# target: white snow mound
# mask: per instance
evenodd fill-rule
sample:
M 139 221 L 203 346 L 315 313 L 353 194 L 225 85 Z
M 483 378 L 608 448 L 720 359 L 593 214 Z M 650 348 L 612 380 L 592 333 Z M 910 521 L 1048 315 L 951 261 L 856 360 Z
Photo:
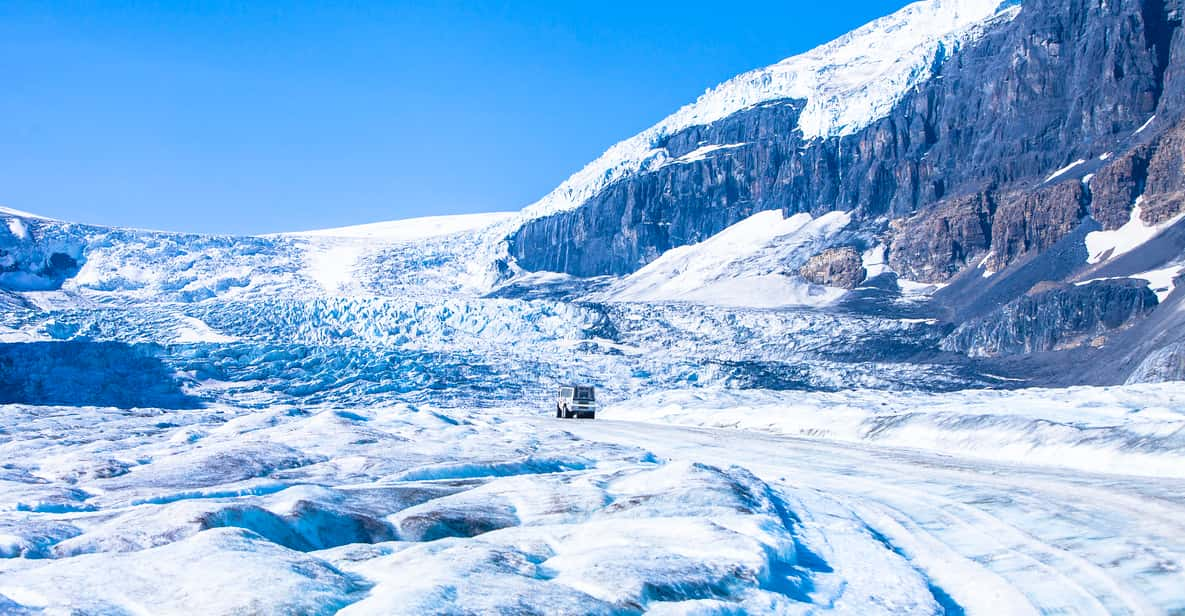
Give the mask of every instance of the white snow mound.
M 821 245 L 830 236 L 848 224 L 850 217 L 847 213 L 833 212 L 815 219 L 808 214 L 798 214 L 785 219 L 779 209 L 757 213 L 700 243 L 671 249 L 642 269 L 627 277 L 602 295 L 602 299 L 618 301 L 678 301 L 723 306 L 748 307 L 812 306 L 827 305 L 843 295 L 843 290 L 810 284 L 799 277 L 785 274 L 782 259 L 800 249 L 810 249 Z

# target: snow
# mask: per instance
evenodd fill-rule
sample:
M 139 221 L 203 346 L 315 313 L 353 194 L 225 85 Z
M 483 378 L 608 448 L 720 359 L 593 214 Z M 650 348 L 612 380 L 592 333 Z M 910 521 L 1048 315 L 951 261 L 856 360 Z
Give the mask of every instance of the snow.
M 997 273 L 987 268 L 987 265 L 990 260 L 995 257 L 994 251 L 989 251 L 981 260 L 976 267 L 983 269 L 981 276 L 986 279 Z
M 792 272 L 847 230 L 847 214 L 785 216 L 775 211 L 759 213 L 698 244 L 662 256 L 647 275 L 604 280 L 573 300 L 484 297 L 457 282 L 496 235 L 482 228 L 413 240 L 338 236 L 230 238 L 105 229 L 22 218 L 33 236 L 80 249 L 84 270 L 54 291 L 0 293 L 0 339 L 36 344 L 0 345 L 0 380 L 16 374 L 37 386 L 38 405 L 0 403 L 0 612 L 295 613 L 913 613 L 1170 612 L 1185 609 L 1181 571 L 1185 402 L 1181 384 L 1011 392 L 957 389 L 1004 382 L 957 366 L 854 361 L 903 344 L 934 344 L 945 332 L 934 320 L 768 305 L 799 300 Z M 596 382 L 603 407 L 596 422 L 570 422 L 548 418 L 555 382 Z M 618 301 L 616 294 L 634 290 L 675 299 Z M 882 245 L 863 255 L 870 272 L 885 265 Z M 579 284 L 569 276 L 538 274 L 532 284 Z M 26 241 L 13 254 L 32 254 Z
M 91 613 L 187 613 L 199 606 L 203 613 L 218 614 L 243 613 L 257 608 L 261 603 L 278 612 L 315 613 L 346 605 L 366 587 L 323 562 L 268 542 L 248 530 L 217 529 L 196 535 L 190 539 L 127 554 L 86 555 L 49 562 L 43 566 L 8 573 L 0 583 L 0 594 L 27 606 L 53 611 Z
M 1165 385 L 1055 390 L 1030 389 L 1017 391 L 971 390 L 953 393 L 900 393 L 889 398 L 866 391 L 776 393 L 772 392 L 678 390 L 653 394 L 615 404 L 601 412 L 606 418 L 632 421 L 667 422 L 681 425 L 732 428 L 839 441 L 924 449 L 954 455 L 1007 462 L 1066 467 L 1084 471 L 1121 473 L 1185 479 L 1185 393 L 1180 384 Z
M 891 271 L 888 265 L 887 257 L 888 253 L 888 246 L 882 243 L 880 243 L 864 251 L 861 256 L 862 264 L 866 272 L 866 278 L 871 279 Z
M 965 613 L 1079 611 L 1094 604 L 1110 610 L 1170 611 L 1185 605 L 1179 571 L 1162 565 L 1182 553 L 1179 446 L 1169 447 L 1185 423 L 1185 393 L 1178 384 L 1069 391 L 979 392 L 885 397 L 875 392 L 807 393 L 679 391 L 615 402 L 595 422 L 560 422 L 526 408 L 470 412 L 403 405 L 345 411 L 335 407 L 211 408 L 186 411 L 0 406 L 0 416 L 16 438 L 0 442 L 11 478 L 0 484 L 0 532 L 8 549 L 44 556 L 0 560 L 0 595 L 16 606 L 61 611 L 133 610 L 238 613 L 259 609 L 315 613 L 544 612 L 617 613 L 628 608 L 675 614 L 693 610 L 796 613 Z M 1121 473 L 1142 454 L 1159 477 L 1092 475 L 1081 470 L 1110 463 Z M 1031 421 L 1030 431 L 993 428 L 976 438 L 970 421 Z M 898 447 L 935 426 L 947 432 L 920 445 L 948 452 L 943 456 Z M 1027 457 L 1011 458 L 989 446 L 1028 434 Z M 705 426 L 724 423 L 726 430 L 621 422 L 624 417 Z M 13 508 L 13 502 L 74 502 L 73 508 Z M 851 416 L 881 422 L 847 439 Z M 1022 465 L 1048 455 L 1045 472 Z M 1117 445 L 1123 438 L 1141 445 L 1131 452 Z
M 286 233 L 280 236 L 297 237 L 370 239 L 392 241 L 407 241 L 448 235 L 485 228 L 507 220 L 514 216 L 513 212 L 486 213 L 413 218 L 329 229 Z
M 978 374 L 967 365 L 866 360 L 900 348 L 931 348 L 947 332 L 934 319 L 824 309 L 844 292 L 808 284 L 793 273 L 824 248 L 854 238 L 846 212 L 819 216 L 759 212 L 700 242 L 670 251 L 633 275 L 585 281 L 547 272 L 517 278 L 529 290 L 563 286 L 564 295 L 489 295 L 488 258 L 520 216 L 507 214 L 431 218 L 262 237 L 228 238 L 75 225 L 3 211 L 13 239 L 5 256 L 26 272 L 39 271 L 52 251 L 80 259 L 80 272 L 40 289 L 0 285 L 0 396 L 14 396 L 9 383 L 29 384 L 0 413 L 0 613 L 725 613 L 874 614 L 1175 613 L 1185 610 L 1185 385 L 1175 384 L 1017 391 L 983 389 L 1024 384 L 1015 375 Z M 918 3 L 839 42 L 723 85 L 656 128 L 647 139 L 803 89 L 804 134 L 844 135 L 927 75 L 932 61 L 972 39 L 997 6 L 963 1 Z M 702 159 L 733 145 L 704 144 L 677 159 L 645 140 L 615 151 L 610 174 L 572 188 L 565 200 L 639 169 Z M 556 382 L 595 382 L 602 406 L 596 422 L 559 421 L 549 417 Z M 1101 259 L 1147 236 L 1136 210 L 1127 232 L 1093 238 Z M 885 245 L 872 245 L 861 257 L 870 277 L 889 271 Z M 1160 295 L 1171 290 L 1172 267 L 1141 274 Z M 899 279 L 907 299 L 942 287 Z
M 1156 118 L 1154 114 L 1140 127 L 1133 133 L 1137 135 L 1141 133 L 1148 128 L 1149 128 Z
M 179 318 L 175 331 L 175 342 L 183 344 L 202 343 L 225 343 L 239 341 L 237 337 L 224 335 L 212 329 L 209 325 L 197 318 L 185 316 Z
M 1045 183 L 1048 183 L 1057 178 L 1065 174 L 1086 162 L 1084 159 L 1079 159 L 1056 171 L 1046 178 Z
M 746 143 L 738 143 L 734 144 L 712 145 L 702 146 L 678 158 L 669 160 L 668 164 L 683 164 L 701 161 L 707 159 L 709 154 L 719 151 L 738 148 L 747 145 Z
M 748 72 L 706 91 L 702 96 L 638 135 L 614 145 L 543 198 L 522 211 L 523 221 L 575 208 L 613 182 L 661 167 L 670 157 L 661 144 L 664 138 L 689 127 L 710 124 L 737 112 L 766 102 L 793 100 L 802 105 L 798 128 L 806 140 L 851 134 L 885 116 L 908 91 L 931 78 L 935 66 L 984 34 L 994 20 L 1014 18 L 1021 8 L 1014 3 L 997 0 L 925 0 L 907 6 L 831 42 L 768 67 Z
M 1185 270 L 1185 266 L 1178 264 L 1176 265 L 1140 273 L 1134 274 L 1130 277 L 1149 281 L 1149 286 L 1156 294 L 1159 302 L 1164 302 L 1173 291 L 1175 287 L 1175 279 Z
M 1164 230 L 1185 218 L 1185 214 L 1180 214 L 1158 225 L 1148 225 L 1142 220 L 1141 204 L 1144 198 L 1139 196 L 1133 208 L 1130 220 L 1118 229 L 1110 231 L 1098 231 L 1087 234 L 1085 241 L 1088 253 L 1088 264 L 1097 264 L 1130 252 L 1154 238 Z
M 422 613 L 426 611 L 551 611 L 564 604 L 583 611 L 614 613 L 624 606 L 699 601 L 702 587 L 724 604 L 793 606 L 802 602 L 779 591 L 803 583 L 810 570 L 791 571 L 798 550 L 793 523 L 765 484 L 740 468 L 716 468 L 688 461 L 663 464 L 639 449 L 581 441 L 565 433 L 563 424 L 526 425 L 512 414 L 470 417 L 405 406 L 349 413 L 326 407 L 304 411 L 222 408 L 170 413 L 102 409 L 52 409 L 0 405 L 6 425 L 22 425 L 20 440 L 0 442 L 5 457 L 41 479 L 14 493 L 11 482 L 0 493 L 0 505 L 54 499 L 70 484 L 76 508 L 53 513 L 0 507 L 6 545 L 53 558 L 0 561 L 0 594 L 23 605 L 58 610 L 108 611 L 137 605 L 168 613 L 200 605 L 204 613 L 239 613 L 256 609 L 319 613 L 349 606 L 347 613 Z M 41 444 L 36 436 L 49 427 L 72 440 Z M 200 428 L 200 448 L 174 435 Z M 927 595 L 896 594 L 907 605 Z M 19 457 L 25 451 L 41 451 L 37 460 Z M 47 538 L 48 524 L 67 527 Z M 110 458 L 128 460 L 111 472 Z M 127 436 L 112 444 L 107 435 L 119 432 Z
M 842 613 L 894 612 L 893 606 L 845 605 L 848 590 L 858 596 L 871 587 L 897 586 L 899 577 L 910 569 L 923 578 L 940 609 L 896 609 L 901 612 L 988 614 L 1071 613 L 1162 613 L 1180 609 L 1184 575 L 1178 565 L 1185 541 L 1179 516 L 1183 506 L 1180 479 L 1096 474 L 1052 465 L 1044 468 L 1003 462 L 973 461 L 963 457 L 854 442 L 831 442 L 810 436 L 786 436 L 744 428 L 716 429 L 618 421 L 600 421 L 577 424 L 570 429 L 581 438 L 644 447 L 663 459 L 697 459 L 713 465 L 742 465 L 771 486 L 801 522 L 800 541 L 836 573 L 813 575 L 815 602 Z M 1022 405 L 1033 397 L 999 395 L 997 405 Z M 1132 411 L 1142 407 L 1138 390 L 1131 390 Z M 897 567 L 883 558 L 884 551 L 901 557 Z M 869 396 L 868 401 L 877 405 L 884 397 Z
M 23 328 L 11 328 L 0 324 L 0 343 L 34 342 L 48 340 L 49 338 L 35 331 Z
M 898 277 L 897 283 L 903 295 L 907 298 L 918 299 L 928 297 L 947 286 L 948 283 L 935 283 L 915 281 Z
M 307 273 L 328 295 L 348 295 L 351 290 L 351 283 L 355 280 L 354 271 L 360 259 L 366 252 L 366 247 L 356 243 L 325 243 L 311 246 L 306 253 Z
M 0 215 L 3 215 L 21 218 L 45 220 L 52 220 L 52 219 L 35 214 L 12 208 L 0 206 Z
M 366 284 L 354 284 L 359 279 L 358 270 L 391 253 L 406 250 L 415 243 L 429 241 L 444 242 L 444 250 L 449 250 L 448 239 L 463 236 L 478 238 L 487 233 L 495 237 L 503 224 L 514 218 L 514 213 L 489 213 L 415 218 L 329 229 L 281 234 L 266 237 L 282 241 L 291 239 L 297 248 L 302 249 L 306 275 L 314 281 L 325 295 L 365 296 L 368 292 Z M 474 289 L 486 287 L 487 263 L 468 254 L 451 253 L 450 258 L 466 258 L 465 263 L 455 265 L 447 276 L 459 287 Z
M 27 228 L 20 218 L 9 218 L 7 221 L 7 225 L 11 234 L 18 240 L 23 240 L 28 239 L 28 232 Z
M 1156 294 L 1158 301 L 1163 303 L 1175 288 L 1175 280 L 1185 269 L 1185 265 L 1179 264 L 1120 277 L 1097 278 L 1076 282 L 1076 286 L 1084 286 L 1098 281 L 1130 278 L 1144 280 L 1149 283 L 1149 288 Z
M 643 268 L 613 286 L 599 297 L 616 301 L 679 301 L 725 306 L 764 307 L 793 306 L 822 306 L 833 302 L 844 294 L 842 290 L 818 286 L 784 273 L 780 261 L 771 257 L 796 250 L 809 252 L 847 225 L 850 220 L 849 214 L 841 212 L 830 213 L 815 219 L 808 214 L 797 214 L 786 219 L 778 209 L 754 214 L 700 243 L 671 249 Z

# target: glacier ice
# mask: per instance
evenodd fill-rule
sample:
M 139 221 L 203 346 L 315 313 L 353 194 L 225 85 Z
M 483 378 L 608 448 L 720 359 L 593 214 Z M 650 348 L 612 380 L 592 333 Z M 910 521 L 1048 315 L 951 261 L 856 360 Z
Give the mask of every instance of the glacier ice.
M 436 219 L 252 238 L 203 236 L 76 225 L 3 210 L 0 243 L 6 278 L 0 278 L 0 612 L 162 613 L 280 611 L 311 613 L 535 612 L 626 613 L 1146 613 L 1183 610 L 1185 391 L 1177 384 L 1058 390 L 1023 389 L 1025 375 L 998 375 L 928 353 L 946 333 L 897 292 L 868 312 L 852 308 L 853 293 L 825 290 L 825 311 L 784 293 L 727 301 L 686 291 L 737 284 L 753 271 L 779 276 L 847 225 L 845 214 L 787 219 L 766 212 L 706 242 L 674 252 L 630 277 L 585 280 L 539 272 L 492 287 L 488 260 L 513 216 Z M 558 381 L 594 382 L 605 405 L 597 422 L 561 422 L 549 418 L 549 396 Z M 78 269 L 53 267 L 53 254 L 72 254 Z M 884 269 L 882 251 L 870 247 L 864 263 Z

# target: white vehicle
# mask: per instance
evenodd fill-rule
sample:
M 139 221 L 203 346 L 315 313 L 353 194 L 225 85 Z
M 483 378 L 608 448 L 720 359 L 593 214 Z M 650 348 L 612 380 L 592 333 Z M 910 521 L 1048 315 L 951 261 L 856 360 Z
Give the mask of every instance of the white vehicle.
M 595 391 L 594 386 L 566 385 L 559 388 L 556 407 L 556 417 L 565 419 L 580 418 L 594 419 L 596 410 Z

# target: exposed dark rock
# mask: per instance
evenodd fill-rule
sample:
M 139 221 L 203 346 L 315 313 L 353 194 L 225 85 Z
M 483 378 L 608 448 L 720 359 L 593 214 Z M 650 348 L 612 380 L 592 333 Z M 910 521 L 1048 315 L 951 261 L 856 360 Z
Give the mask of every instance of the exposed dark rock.
M 1130 280 L 1108 280 L 1079 286 L 1061 285 L 1018 298 L 994 312 L 963 324 L 942 342 L 942 349 L 977 356 L 984 356 L 1051 351 L 1089 344 L 1101 345 L 1106 339 L 1100 337 L 1126 325 L 1137 317 L 1145 315 L 1157 306 L 1157 298 L 1144 281 Z
M 1100 223 L 1105 230 L 1115 230 L 1129 222 L 1133 205 L 1144 189 L 1148 165 L 1148 148 L 1140 147 L 1127 153 L 1100 169 L 1090 184 L 1092 217 Z
M 1142 219 L 1149 224 L 1160 224 L 1174 217 L 1185 210 L 1185 122 L 1174 127 L 1154 143 L 1154 151 L 1149 160 L 1141 207 Z
M 956 324 L 991 313 L 1024 294 L 1043 281 L 1052 280 L 1066 280 L 1076 272 L 1080 271 L 1088 256 L 1084 241 L 1088 234 L 1099 229 L 1099 224 L 1088 217 L 1071 233 L 1046 251 L 1028 256 L 1013 264 L 1008 269 L 985 278 L 979 269 L 967 269 L 932 296 L 930 304 L 931 309 L 943 314 L 945 319 Z
M 1000 197 L 993 221 L 991 251 L 985 266 L 991 271 L 1000 271 L 1026 254 L 1040 252 L 1051 247 L 1074 230 L 1085 216 L 1089 195 L 1079 180 L 1069 180 L 1048 188 L 1032 192 L 1018 192 Z
M 694 127 L 670 137 L 655 147 L 665 147 L 672 158 L 679 158 L 706 143 L 749 143 L 744 147 L 727 149 L 699 161 L 669 163 L 658 170 L 610 185 L 582 208 L 529 223 L 514 238 L 512 252 L 520 265 L 529 270 L 561 271 L 582 276 L 632 273 L 670 248 L 699 242 L 758 211 L 777 208 L 791 187 L 785 184 L 782 170 L 801 143 L 795 127 L 800 108 L 791 101 L 772 103 L 735 115 L 707 127 Z
M 1134 322 L 1130 328 L 1111 334 L 1102 350 L 1104 355 L 1098 360 L 1076 367 L 1077 382 L 1104 384 L 1121 384 L 1135 376 L 1145 361 L 1151 361 L 1144 372 L 1147 376 L 1155 365 L 1163 365 L 1164 358 L 1148 360 L 1163 349 L 1170 348 L 1177 344 L 1185 344 L 1185 294 L 1181 290 L 1185 285 L 1185 275 L 1179 275 L 1176 280 L 1176 291 L 1165 297 L 1158 308 L 1144 319 Z M 1152 245 L 1125 256 L 1142 260 L 1142 255 L 1134 253 L 1150 251 L 1156 252 L 1160 247 Z M 1175 226 L 1173 230 L 1179 230 L 1185 236 L 1185 221 Z
M 907 93 L 892 112 L 853 135 L 804 143 L 795 127 L 801 101 L 779 101 L 748 109 L 708 126 L 692 128 L 654 144 L 676 158 L 706 144 L 746 144 L 617 182 L 572 211 L 529 223 L 510 238 L 510 254 L 525 269 L 561 271 L 582 276 L 631 273 L 670 248 L 704 239 L 756 211 L 778 208 L 786 214 L 851 211 L 853 233 L 889 244 L 888 265 L 904 279 L 949 283 L 923 308 L 958 328 L 942 343 L 944 349 L 993 358 L 986 362 L 1036 362 L 1019 368 L 1057 377 L 1061 382 L 1121 383 L 1144 358 L 1185 339 L 1185 321 L 1158 303 L 1144 282 L 1116 280 L 1069 287 L 1063 282 L 1122 277 L 1168 266 L 1185 258 L 1185 223 L 1132 251 L 1099 264 L 1088 264 L 1084 239 L 1094 230 L 1115 230 L 1129 221 L 1138 198 L 1143 222 L 1158 225 L 1185 211 L 1185 36 L 1182 32 L 1182 0 L 1137 0 L 1103 3 L 1087 0 L 1027 0 L 1016 20 L 993 26 L 983 38 L 940 61 L 939 76 Z M 799 271 L 806 278 L 829 285 L 846 278 L 853 256 L 825 252 Z M 892 306 L 893 288 L 885 288 L 885 301 L 848 302 L 844 305 Z M 1066 358 L 1086 353 L 1102 359 L 1082 366 Z M 833 241 L 832 247 L 852 243 L 846 238 Z
M 863 268 L 861 253 L 853 247 L 844 247 L 827 249 L 811 258 L 799 271 L 800 275 L 807 280 L 816 284 L 848 289 L 852 289 L 865 280 L 867 271 Z
M 925 212 L 906 219 L 894 220 L 889 258 L 890 267 L 908 279 L 929 282 L 945 282 L 967 265 L 986 254 L 991 244 L 991 221 L 995 206 L 987 193 L 977 193 L 946 200 Z

